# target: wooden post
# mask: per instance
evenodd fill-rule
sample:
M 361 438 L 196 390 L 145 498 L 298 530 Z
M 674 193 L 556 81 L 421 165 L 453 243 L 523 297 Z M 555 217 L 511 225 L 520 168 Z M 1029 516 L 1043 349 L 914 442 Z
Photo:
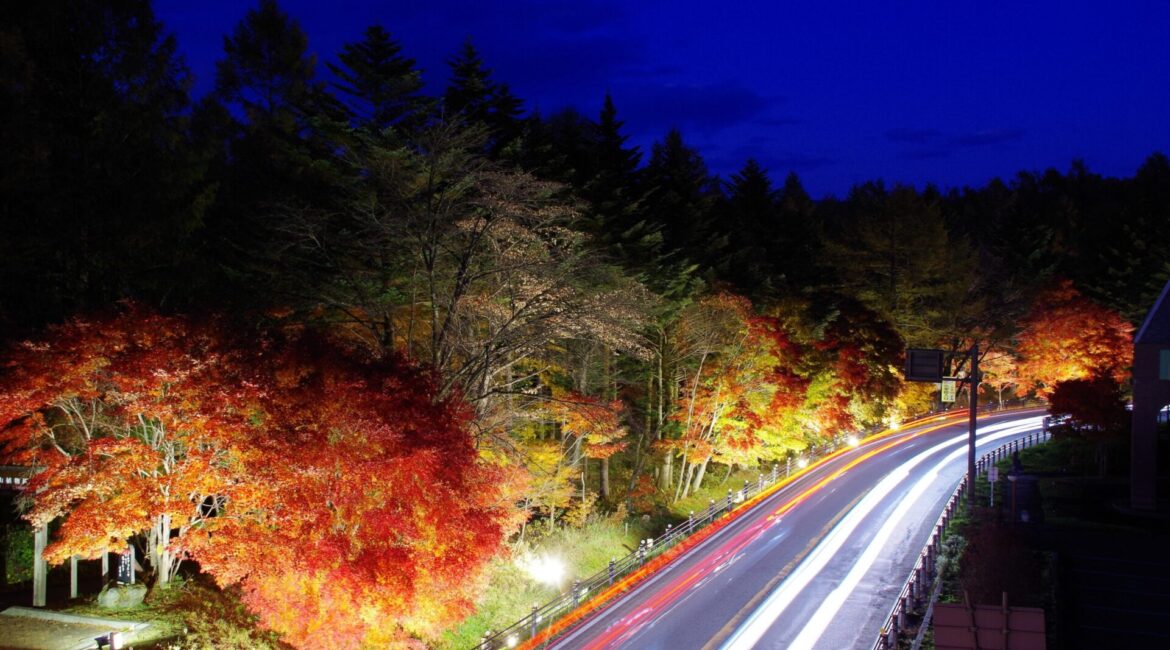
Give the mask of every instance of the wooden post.
M 74 555 L 70 557 L 70 599 L 74 599 L 78 598 L 78 557 Z
M 37 528 L 34 533 L 33 601 L 33 607 L 42 607 L 46 606 L 47 586 L 47 564 L 44 558 L 44 551 L 47 544 L 47 525 Z

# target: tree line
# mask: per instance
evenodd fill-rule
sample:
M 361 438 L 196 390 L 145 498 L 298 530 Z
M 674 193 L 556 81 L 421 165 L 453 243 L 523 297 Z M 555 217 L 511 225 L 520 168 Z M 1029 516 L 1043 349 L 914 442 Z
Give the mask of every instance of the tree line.
M 684 497 L 711 480 L 711 471 L 783 461 L 866 427 L 896 420 L 934 405 L 932 387 L 903 383 L 898 370 L 905 346 L 949 350 L 951 373 L 962 373 L 964 351 L 976 340 L 985 352 L 986 391 L 1049 394 L 1065 381 L 1091 381 L 1117 393 L 1125 383 L 1130 332 L 1170 273 L 1170 262 L 1151 245 L 1170 236 L 1170 160 L 1153 153 L 1131 178 L 1102 178 L 1081 164 L 948 191 L 869 181 L 840 198 L 812 199 L 792 172 L 779 184 L 753 159 L 728 179 L 717 179 L 676 128 L 645 152 L 629 144 L 615 100 L 599 97 L 597 114 L 529 112 L 468 41 L 451 56 L 443 94 L 428 96 L 421 72 L 385 27 L 372 25 L 322 64 L 308 48 L 307 33 L 273 0 L 261 0 L 226 37 L 212 93 L 196 101 L 176 43 L 145 0 L 87 0 L 12 7 L 0 21 L 3 48 L 0 207 L 0 333 L 8 345 L 1 377 L 5 455 L 42 466 L 46 499 L 28 505 L 31 519 L 69 518 L 55 556 L 95 552 L 112 539 L 153 539 L 158 576 L 169 572 L 168 543 L 230 584 L 242 582 L 266 624 L 294 639 L 388 574 L 399 576 L 377 617 L 349 620 L 351 642 L 427 636 L 466 613 L 477 568 L 509 538 L 585 522 L 596 508 L 647 511 Z M 324 545 L 362 565 L 274 557 L 265 547 L 299 543 L 280 523 Z M 169 506 L 130 508 L 144 517 L 101 521 L 102 504 L 131 493 L 135 504 L 157 503 L 163 485 Z M 307 589 L 329 593 L 292 621 L 281 601 Z M 138 481 L 76 491 L 100 466 Z M 250 561 L 230 566 L 210 538 L 253 550 Z M 459 531 L 477 550 L 462 560 L 438 537 Z M 214 531 L 189 543 L 165 529 Z M 441 595 L 455 575 L 469 591 Z M 372 502 L 367 485 L 383 485 L 386 499 Z M 440 501 L 422 483 L 443 487 Z

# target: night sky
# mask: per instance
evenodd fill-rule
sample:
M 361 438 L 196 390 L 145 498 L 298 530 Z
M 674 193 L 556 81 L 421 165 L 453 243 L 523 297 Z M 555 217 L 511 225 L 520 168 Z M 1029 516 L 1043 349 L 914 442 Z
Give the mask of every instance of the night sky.
M 595 118 L 606 92 L 611 93 L 631 140 L 645 151 L 672 126 L 678 126 L 714 172 L 725 178 L 752 156 L 764 165 L 778 184 L 789 170 L 797 172 L 813 196 L 844 195 L 853 184 L 874 179 L 918 185 L 973 186 L 1023 170 L 1066 169 L 1075 157 L 1103 175 L 1129 176 L 1152 151 L 1170 152 L 1170 4 L 1160 0 L 993 2 L 846 2 L 831 0 L 738 3 L 582 0 L 572 2 L 461 0 L 398 2 L 368 0 L 284 1 L 280 5 L 298 20 L 318 58 L 320 74 L 344 42 L 359 40 L 366 26 L 380 22 L 418 63 L 432 94 L 442 93 L 448 70 L 445 61 L 470 37 L 498 81 L 507 83 L 528 109 L 548 114 L 569 106 Z M 214 62 L 221 57 L 223 39 L 254 3 L 225 0 L 158 0 L 155 12 L 174 33 L 195 76 L 197 97 L 213 87 Z

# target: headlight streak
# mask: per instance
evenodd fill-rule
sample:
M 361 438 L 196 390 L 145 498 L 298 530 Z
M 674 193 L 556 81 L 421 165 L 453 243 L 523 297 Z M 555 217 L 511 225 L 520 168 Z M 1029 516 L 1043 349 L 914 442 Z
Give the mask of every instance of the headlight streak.
M 885 442 L 874 448 L 865 451 L 827 476 L 821 479 L 784 503 L 770 514 L 762 516 L 757 522 L 728 541 L 708 559 L 674 581 L 646 602 L 650 610 L 641 607 L 637 614 L 629 616 L 610 625 L 606 630 L 589 641 L 584 647 L 592 649 L 612 647 L 617 643 L 628 638 L 642 625 L 654 618 L 683 594 L 685 590 L 707 577 L 715 566 L 721 565 L 728 554 L 738 553 L 772 526 L 780 523 L 780 518 L 854 467 L 874 456 L 922 436 L 955 424 L 946 417 L 938 417 L 939 424 L 928 426 L 909 435 Z M 578 633 L 590 626 L 586 624 Z
M 823 569 L 862 522 L 896 486 L 909 476 L 911 470 L 931 456 L 948 447 L 965 442 L 967 435 L 963 434 L 920 453 L 888 474 L 850 511 L 814 550 L 721 646 L 721 650 L 740 650 L 754 647 L 796 597 Z M 921 495 L 944 467 L 966 453 L 965 447 L 952 452 L 914 485 L 900 501 L 893 515 L 889 517 L 854 565 L 847 576 L 820 606 L 789 648 L 811 648 L 823 633 L 846 599 L 877 558 L 885 542 Z M 980 444 L 1039 428 L 1041 417 L 1022 422 L 1018 421 L 988 426 L 977 430 Z

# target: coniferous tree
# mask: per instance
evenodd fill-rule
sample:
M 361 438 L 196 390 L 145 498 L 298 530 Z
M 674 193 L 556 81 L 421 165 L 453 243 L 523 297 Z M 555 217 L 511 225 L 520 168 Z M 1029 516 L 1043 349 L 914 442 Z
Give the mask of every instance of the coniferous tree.
M 720 211 L 730 244 L 719 265 L 720 276 L 729 281 L 748 296 L 758 296 L 769 291 L 774 274 L 767 244 L 778 222 L 777 197 L 766 171 L 753 159 L 749 159 L 738 173 L 734 174 L 727 186 L 728 196 Z
M 448 119 L 459 119 L 470 125 L 486 127 L 491 135 L 489 147 L 493 153 L 498 153 L 518 135 L 522 110 L 522 102 L 512 94 L 507 85 L 493 80 L 492 74 L 469 39 L 462 46 L 458 53 L 448 61 L 451 76 L 443 97 L 443 114 Z
M 281 254 L 271 229 L 280 225 L 271 223 L 280 205 L 329 205 L 342 197 L 345 179 L 336 162 L 336 146 L 328 134 L 345 115 L 315 76 L 316 56 L 308 51 L 308 38 L 297 23 L 272 0 L 263 0 L 248 12 L 225 43 L 225 57 L 217 63 L 216 96 L 229 107 L 238 108 L 245 117 L 229 135 L 219 173 L 223 187 L 205 246 L 225 275 L 212 289 L 212 298 L 255 300 L 257 284 L 266 287 L 265 297 L 274 279 L 266 271 Z
M 64 318 L 79 308 L 101 308 L 111 301 L 132 296 L 153 301 L 175 298 L 182 276 L 176 271 L 185 244 L 200 222 L 207 192 L 202 180 L 207 158 L 187 138 L 190 74 L 176 51 L 176 42 L 155 17 L 147 0 L 112 2 L 97 0 L 53 1 L 6 5 L 0 23 L 4 63 L 0 67 L 0 99 L 6 117 L 0 121 L 0 318 L 0 326 L 21 329 Z
M 339 80 L 331 85 L 344 96 L 347 110 L 354 121 L 378 131 L 394 126 L 414 128 L 422 125 L 431 109 L 431 100 L 423 95 L 423 83 L 421 73 L 415 66 L 415 60 L 402 55 L 400 46 L 381 25 L 373 25 L 366 30 L 362 41 L 345 44 L 338 57 L 340 65 L 326 64 Z
M 709 264 L 726 245 L 726 241 L 718 239 L 712 227 L 711 216 L 714 199 L 707 167 L 697 151 L 684 143 L 681 133 L 678 129 L 671 129 L 662 142 L 654 144 L 644 175 L 648 195 L 646 201 L 648 220 L 662 228 L 665 248 L 695 262 Z
M 775 276 L 774 283 L 777 287 L 785 287 L 790 294 L 816 288 L 820 282 L 823 259 L 823 236 L 822 227 L 817 217 L 815 204 L 794 172 L 790 171 L 778 193 L 778 220 L 764 237 Z

